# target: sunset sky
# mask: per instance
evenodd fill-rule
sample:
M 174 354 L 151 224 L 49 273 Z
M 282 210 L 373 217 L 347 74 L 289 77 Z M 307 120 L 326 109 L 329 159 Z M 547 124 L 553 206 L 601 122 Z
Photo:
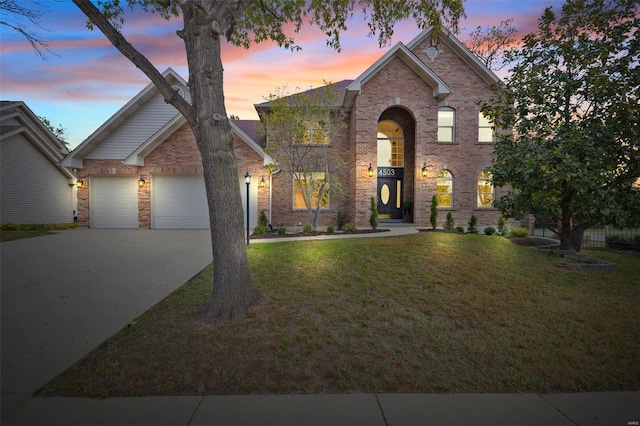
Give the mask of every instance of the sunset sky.
M 24 38 L 4 27 L 0 27 L 0 96 L 2 100 L 24 101 L 37 115 L 46 117 L 56 126 L 64 126 L 71 148 L 75 147 L 150 82 L 147 77 L 117 51 L 98 30 L 86 30 L 86 17 L 70 2 L 39 1 L 47 11 L 41 22 L 43 29 L 37 29 L 38 36 L 49 41 L 50 52 L 43 61 Z M 355 79 L 397 42 L 409 43 L 420 31 L 412 21 L 397 25 L 390 45 L 379 48 L 376 38 L 367 37 L 367 25 L 362 16 L 357 15 L 348 23 L 348 31 L 341 37 L 343 50 L 340 54 L 326 46 L 324 34 L 315 28 L 307 26 L 295 38 L 303 51 L 290 52 L 268 43 L 253 46 L 248 50 L 225 44 L 223 48 L 226 111 L 243 119 L 258 119 L 253 105 L 264 101 L 264 97 L 286 84 L 291 92 L 298 88 L 302 90 L 321 85 L 323 80 L 335 82 L 346 79 Z M 187 74 L 184 44 L 174 33 L 182 26 L 180 18 L 167 22 L 154 13 L 128 12 L 123 32 L 126 38 L 161 71 L 170 66 L 186 79 Z M 465 4 L 466 18 L 461 21 L 459 38 L 463 39 L 468 32 L 479 26 L 497 25 L 501 20 L 512 18 L 521 36 L 534 30 L 538 19 L 547 5 L 559 10 L 563 2 L 552 0 L 467 0 Z M 33 2 L 21 0 L 31 8 Z

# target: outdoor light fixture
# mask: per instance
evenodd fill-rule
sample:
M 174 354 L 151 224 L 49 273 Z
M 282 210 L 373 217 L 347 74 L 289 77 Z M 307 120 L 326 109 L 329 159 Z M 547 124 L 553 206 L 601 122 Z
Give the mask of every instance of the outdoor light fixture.
M 140 175 L 138 182 L 138 184 L 140 188 L 144 186 L 145 182 L 145 180 L 143 176 L 144 175 Z
M 246 191 L 246 229 L 246 244 L 249 245 L 249 219 L 250 221 L 249 214 L 249 188 L 251 181 L 251 176 L 248 171 L 247 171 L 244 177 L 245 177 Z
M 426 161 L 423 165 L 423 166 L 421 170 L 422 177 L 427 177 L 427 168 Z
M 265 187 L 266 183 L 264 179 L 264 177 L 261 177 L 260 183 L 260 187 L 263 188 Z
M 369 178 L 373 177 L 373 170 L 372 165 L 370 162 L 368 169 L 368 176 Z
M 78 179 L 76 183 L 77 188 L 82 188 L 84 184 L 83 180 L 82 179 Z

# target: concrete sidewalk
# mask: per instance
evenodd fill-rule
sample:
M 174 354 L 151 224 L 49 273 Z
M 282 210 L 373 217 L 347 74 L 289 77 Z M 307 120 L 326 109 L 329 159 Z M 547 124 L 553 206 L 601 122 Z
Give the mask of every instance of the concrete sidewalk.
M 374 394 L 322 395 L 281 395 L 115 398 L 100 400 L 76 398 L 35 398 L 1 420 L 3 426 L 131 425 L 178 426 L 246 426 L 250 425 L 271 426 L 421 426 L 479 425 L 496 426 L 584 426 L 637 425 L 640 420 L 640 392 L 618 393 L 586 393 L 547 395 L 525 394 Z
M 1 341 L 2 425 L 306 425 L 370 425 L 374 426 L 471 424 L 479 425 L 636 425 L 640 420 L 640 392 L 559 394 L 555 395 L 518 394 L 392 394 L 193 396 L 94 399 L 78 398 L 32 398 L 34 392 L 180 286 L 211 261 L 211 249 L 208 231 L 95 230 L 76 229 L 49 236 L 3 243 L 0 247 L 1 256 L 2 318 Z M 418 232 L 410 225 L 380 224 L 390 232 L 360 235 L 356 237 L 390 237 Z M 347 238 L 351 236 L 333 236 L 288 238 L 284 241 L 316 239 Z M 251 243 L 283 241 L 279 239 L 256 241 Z

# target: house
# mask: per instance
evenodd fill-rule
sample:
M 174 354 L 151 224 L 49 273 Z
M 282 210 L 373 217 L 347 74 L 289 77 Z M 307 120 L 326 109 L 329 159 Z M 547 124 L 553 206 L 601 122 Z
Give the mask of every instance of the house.
M 0 222 L 22 224 L 52 224 L 73 222 L 76 208 L 75 176 L 72 170 L 57 164 L 69 151 L 39 119 L 23 101 L 0 101 Z
M 381 220 L 403 220 L 403 205 L 412 204 L 411 219 L 417 225 L 428 226 L 431 197 L 437 195 L 440 213 L 438 221 L 441 226 L 450 210 L 458 224 L 466 224 L 474 214 L 480 226 L 497 224 L 499 212 L 490 205 L 500 189 L 493 188 L 487 168 L 491 163 L 495 130 L 480 112 L 479 102 L 493 97 L 498 79 L 446 29 L 435 39 L 431 29 L 426 29 L 408 44 L 398 43 L 354 80 L 345 80 L 334 85 L 341 92 L 335 106 L 347 112 L 347 127 L 330 146 L 331 155 L 338 155 L 349 164 L 337 173 L 344 193 L 340 196 L 331 194 L 324 204 L 319 225 L 332 224 L 340 211 L 359 227 L 368 227 L 370 197 L 376 196 Z M 162 97 L 153 85 L 149 85 L 91 135 L 63 161 L 62 165 L 75 168 L 84 186 L 78 190 L 79 225 L 103 228 L 208 228 L 208 217 L 200 157 L 194 138 L 184 119 Z M 273 160 L 265 151 L 267 139 L 259 134 L 259 121 L 233 120 L 234 148 L 238 163 L 238 182 L 245 198 L 244 174 L 247 170 L 254 178 L 249 188 L 249 216 L 252 228 L 260 211 L 265 211 L 273 225 L 295 226 L 308 222 L 308 212 L 299 202 L 292 177 L 283 172 L 269 173 L 267 167 Z M 164 74 L 176 90 L 188 94 L 187 83 L 169 68 Z M 269 113 L 269 104 L 254 105 L 261 117 Z

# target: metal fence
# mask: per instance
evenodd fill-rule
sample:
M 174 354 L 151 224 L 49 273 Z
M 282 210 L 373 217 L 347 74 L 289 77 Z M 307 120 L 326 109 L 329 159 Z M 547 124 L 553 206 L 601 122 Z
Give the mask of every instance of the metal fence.
M 595 226 L 587 229 L 584 234 L 582 245 L 582 249 L 614 249 L 621 250 L 640 251 L 640 228 L 628 228 L 618 229 L 611 226 Z M 556 230 L 554 224 L 535 222 L 534 235 L 549 238 L 559 238 L 552 230 Z

